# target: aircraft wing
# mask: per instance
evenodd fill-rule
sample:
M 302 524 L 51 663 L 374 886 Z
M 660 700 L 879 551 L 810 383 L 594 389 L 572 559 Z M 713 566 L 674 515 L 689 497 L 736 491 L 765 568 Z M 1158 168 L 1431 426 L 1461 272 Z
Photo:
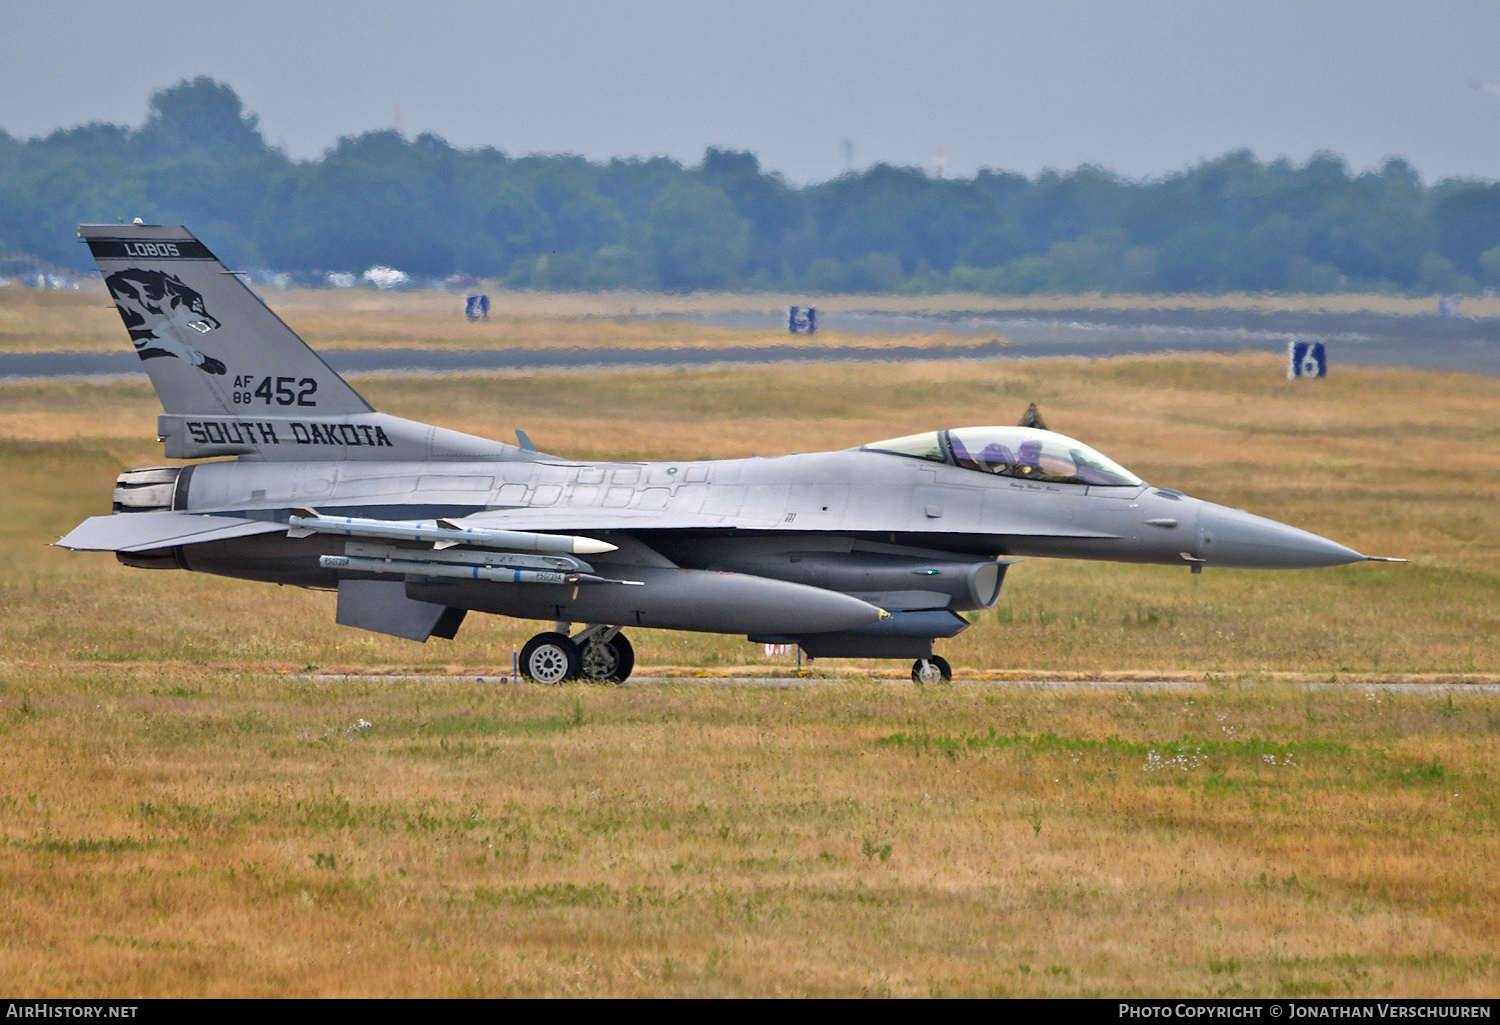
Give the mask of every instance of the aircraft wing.
M 286 531 L 286 523 L 228 515 L 196 514 L 176 510 L 94 516 L 55 543 L 60 547 L 83 551 L 135 552 Z M 687 530 L 747 525 L 723 517 L 626 510 L 558 510 L 517 509 L 485 511 L 452 522 L 467 527 L 554 532 L 560 530 Z M 1113 536 L 1089 531 L 1016 523 L 1008 533 L 1012 536 L 1095 537 Z
M 694 530 L 731 528 L 765 530 L 785 529 L 787 524 L 782 515 L 761 517 L 743 513 L 734 516 L 689 512 L 586 508 L 516 508 L 487 510 L 449 519 L 461 526 L 511 530 L 584 533 L 603 530 Z M 950 529 L 955 533 L 980 532 L 1012 537 L 1113 538 L 1119 535 L 1054 523 L 1041 523 L 1020 519 L 997 525 L 964 522 L 955 517 Z M 902 521 L 875 521 L 866 526 L 854 527 L 843 521 L 824 525 L 799 521 L 795 529 L 845 533 L 863 530 L 879 531 L 909 529 Z
M 57 542 L 58 546 L 73 550 L 135 552 L 275 532 L 285 532 L 286 524 L 224 515 L 205 515 L 173 511 L 158 511 L 107 515 L 91 517 Z

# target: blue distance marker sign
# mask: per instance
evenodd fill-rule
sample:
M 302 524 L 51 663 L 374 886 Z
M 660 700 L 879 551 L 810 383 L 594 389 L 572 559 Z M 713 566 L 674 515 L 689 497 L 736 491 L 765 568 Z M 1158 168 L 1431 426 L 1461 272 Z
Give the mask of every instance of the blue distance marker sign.
M 1289 379 L 1301 377 L 1324 378 L 1327 372 L 1326 346 L 1324 342 L 1302 342 L 1294 341 L 1289 343 L 1289 360 L 1287 374 Z
M 470 320 L 487 319 L 490 303 L 488 295 L 471 295 L 466 297 L 465 312 L 466 318 Z
M 800 333 L 811 334 L 815 333 L 817 328 L 816 315 L 816 309 L 812 307 L 803 308 L 796 306 L 790 306 L 788 316 L 788 327 L 789 333 L 796 334 Z

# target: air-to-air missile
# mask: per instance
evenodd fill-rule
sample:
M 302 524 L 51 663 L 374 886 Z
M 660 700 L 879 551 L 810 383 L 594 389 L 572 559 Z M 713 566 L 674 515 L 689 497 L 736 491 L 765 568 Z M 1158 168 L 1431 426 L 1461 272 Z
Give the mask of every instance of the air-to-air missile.
M 1280 569 L 1323 567 L 1374 559 L 1316 534 L 1147 483 L 1083 442 L 1046 430 L 1033 408 L 1021 425 L 934 430 L 840 451 L 763 458 L 612 463 L 576 461 L 377 413 L 185 229 L 139 224 L 80 227 L 165 410 L 157 426 L 167 457 L 209 461 L 129 471 L 118 477 L 113 515 L 90 518 L 58 543 L 72 549 L 113 551 L 126 566 L 181 569 L 338 591 L 337 622 L 417 640 L 454 636 L 468 610 L 550 622 L 521 652 L 521 671 L 539 682 L 624 680 L 634 663 L 626 627 L 740 633 L 757 642 L 795 644 L 810 656 L 912 659 L 917 682 L 948 678 L 951 669 L 932 647 L 970 625 L 962 613 L 994 606 L 1008 566 L 1021 556 L 1058 557 L 1217 568 Z
M 432 542 L 436 550 L 462 545 L 511 550 L 521 552 L 559 552 L 575 554 L 597 554 L 616 550 L 617 546 L 593 538 L 522 531 L 464 527 L 445 519 L 428 522 L 393 521 L 368 518 L 323 516 L 315 510 L 295 510 L 288 517 L 288 537 L 306 537 L 316 533 Z

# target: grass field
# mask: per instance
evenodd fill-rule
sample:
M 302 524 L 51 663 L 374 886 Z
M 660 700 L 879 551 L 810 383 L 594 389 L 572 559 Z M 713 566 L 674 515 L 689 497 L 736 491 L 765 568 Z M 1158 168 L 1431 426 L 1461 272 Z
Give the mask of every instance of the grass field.
M 179 573 L 126 570 L 110 558 L 46 546 L 87 515 L 105 512 L 119 470 L 161 463 L 150 388 L 125 381 L 0 384 L 0 876 L 0 988 L 20 994 L 1041 994 L 1496 995 L 1499 696 L 1467 685 L 1500 680 L 1500 381 L 1468 376 L 1348 369 L 1323 382 L 1286 382 L 1279 358 L 1250 355 L 910 366 L 809 366 L 577 375 L 374 377 L 356 383 L 379 409 L 495 437 L 522 426 L 547 450 L 585 458 L 719 457 L 834 448 L 949 424 L 1014 422 L 1034 399 L 1053 428 L 1089 441 L 1155 483 L 1274 517 L 1412 564 L 1264 574 L 1029 560 L 1013 568 L 998 606 L 941 649 L 960 673 L 953 687 L 914 689 L 903 665 L 819 660 L 812 681 L 790 688 L 681 681 L 613 688 L 478 685 L 473 676 L 503 670 L 533 625 L 474 615 L 455 641 L 416 645 L 334 626 L 332 596 Z M 641 674 L 784 674 L 791 666 L 736 637 L 636 633 Z M 991 679 L 1176 679 L 1182 689 L 1001 686 Z M 1392 694 L 1375 681 L 1450 681 L 1452 690 Z
M 105 667 L 8 673 L 1 708 L 0 986 L 20 995 L 1269 995 L 1274 996 L 1495 995 L 1500 802 L 1495 795 L 1500 698 L 1226 685 L 1177 692 L 1003 689 L 968 683 L 930 690 L 857 681 L 782 690 L 693 684 L 616 688 L 484 687 L 462 682 L 322 682 L 227 672 Z

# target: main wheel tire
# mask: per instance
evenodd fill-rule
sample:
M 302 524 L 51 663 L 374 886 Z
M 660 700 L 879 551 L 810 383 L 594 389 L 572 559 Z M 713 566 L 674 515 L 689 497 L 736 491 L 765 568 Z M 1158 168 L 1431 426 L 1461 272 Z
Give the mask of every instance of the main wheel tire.
M 520 654 L 520 672 L 535 682 L 547 685 L 556 685 L 579 676 L 582 670 L 582 658 L 578 647 L 565 635 L 553 632 L 537 634 L 527 642 Z
M 952 677 L 951 668 L 946 660 L 938 656 L 930 656 L 915 661 L 912 668 L 912 678 L 914 683 L 919 686 L 940 683 L 950 683 Z
M 617 634 L 609 643 L 614 647 L 617 659 L 617 668 L 614 680 L 618 683 L 623 683 L 628 679 L 633 671 L 635 660 L 633 646 L 627 637 L 622 634 Z
M 618 633 L 608 641 L 592 640 L 582 646 L 582 670 L 584 678 L 592 682 L 605 683 L 622 683 L 631 675 L 634 663 L 633 646 L 623 634 Z

